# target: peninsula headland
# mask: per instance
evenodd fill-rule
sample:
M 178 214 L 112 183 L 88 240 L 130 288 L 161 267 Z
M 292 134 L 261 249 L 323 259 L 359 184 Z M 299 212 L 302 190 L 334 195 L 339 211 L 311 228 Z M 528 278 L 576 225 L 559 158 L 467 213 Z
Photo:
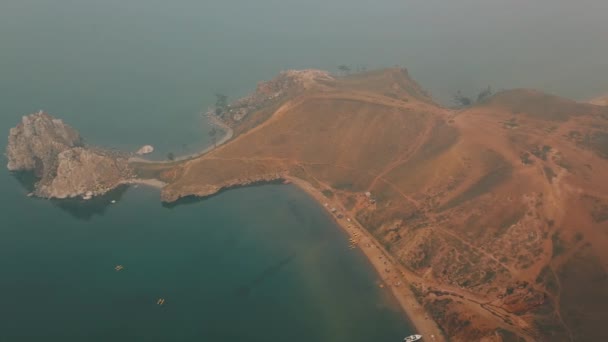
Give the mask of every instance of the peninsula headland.
M 75 130 L 44 113 L 27 116 L 10 134 L 7 152 L 9 171 L 34 171 L 39 178 L 34 196 L 60 198 L 103 194 L 116 186 L 138 180 L 160 183 L 163 202 L 174 202 L 190 196 L 205 197 L 231 187 L 277 180 L 289 181 L 302 188 L 326 208 L 351 237 L 351 242 L 365 253 L 383 281 L 381 285 L 394 294 L 418 330 L 433 341 L 555 341 L 608 339 L 603 316 L 608 305 L 608 107 L 572 101 L 529 89 L 505 90 L 459 109 L 442 108 L 400 67 L 338 77 L 319 70 L 287 71 L 270 81 L 260 83 L 254 93 L 210 114 L 229 129 L 231 135 L 203 154 L 165 162 L 150 162 L 86 145 Z

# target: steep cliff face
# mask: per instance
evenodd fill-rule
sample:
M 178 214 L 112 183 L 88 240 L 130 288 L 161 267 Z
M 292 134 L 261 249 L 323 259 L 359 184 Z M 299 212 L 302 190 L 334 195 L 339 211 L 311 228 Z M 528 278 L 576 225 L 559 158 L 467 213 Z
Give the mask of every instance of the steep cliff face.
M 8 160 L 7 168 L 11 171 L 33 171 L 39 179 L 35 187 L 34 195 L 47 198 L 65 198 L 81 196 L 93 196 L 103 194 L 133 177 L 132 172 L 128 164 L 126 155 L 85 146 L 79 133 L 71 127 L 43 112 L 35 114 L 24 116 L 21 123 L 16 127 L 10 130 L 8 145 L 6 153 Z
M 45 174 L 45 170 L 53 169 L 58 154 L 71 148 L 83 145 L 82 139 L 77 131 L 65 124 L 61 120 L 56 119 L 45 113 L 41 112 L 22 117 L 22 122 L 16 127 L 11 129 L 9 134 L 7 151 L 8 163 L 7 167 L 11 171 L 34 171 L 39 175 Z

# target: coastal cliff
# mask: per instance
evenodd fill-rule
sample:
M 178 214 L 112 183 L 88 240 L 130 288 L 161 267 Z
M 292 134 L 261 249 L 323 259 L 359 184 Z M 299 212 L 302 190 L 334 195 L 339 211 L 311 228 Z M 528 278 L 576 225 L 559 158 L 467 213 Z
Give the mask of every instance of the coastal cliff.
M 119 153 L 85 145 L 83 139 L 77 131 L 68 125 L 44 112 L 24 116 L 21 123 L 10 130 L 6 155 L 8 159 L 7 168 L 11 171 L 26 171 L 33 172 L 38 179 L 32 194 L 39 197 L 50 198 L 92 197 L 103 194 L 133 178 L 133 172 L 128 163 L 128 156 Z

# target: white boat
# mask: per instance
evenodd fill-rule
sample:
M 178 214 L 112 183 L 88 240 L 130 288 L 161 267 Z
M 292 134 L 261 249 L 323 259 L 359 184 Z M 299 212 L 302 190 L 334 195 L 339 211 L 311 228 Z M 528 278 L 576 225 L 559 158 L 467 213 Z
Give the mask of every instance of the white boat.
M 422 335 L 416 334 L 415 335 L 411 335 L 407 337 L 404 338 L 403 342 L 411 342 L 418 341 L 422 339 Z

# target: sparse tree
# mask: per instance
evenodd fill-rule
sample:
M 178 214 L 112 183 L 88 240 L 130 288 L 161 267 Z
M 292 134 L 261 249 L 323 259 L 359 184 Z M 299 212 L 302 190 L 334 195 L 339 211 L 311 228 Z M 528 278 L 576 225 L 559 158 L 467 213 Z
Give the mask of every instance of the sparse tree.
M 349 66 L 345 65 L 340 65 L 339 67 L 338 65 L 338 69 L 345 75 L 348 75 L 350 73 L 351 69 Z
M 479 92 L 476 103 L 480 103 L 492 96 L 493 92 L 490 86 L 488 86 L 488 87 Z
M 216 115 L 221 116 L 225 111 L 228 106 L 228 97 L 225 95 L 220 93 L 216 93 L 215 113 Z
M 489 86 L 479 92 L 476 98 L 473 98 L 463 95 L 460 89 L 453 97 L 453 101 L 458 108 L 462 108 L 469 107 L 475 104 L 481 103 L 483 102 L 492 96 L 493 92 L 490 86 Z
M 209 136 L 211 137 L 213 142 L 214 148 L 217 147 L 216 142 L 217 131 L 215 127 L 213 127 L 209 132 Z
M 468 107 L 472 105 L 473 104 L 473 100 L 472 99 L 468 97 L 463 95 L 460 90 L 453 96 L 453 100 L 458 107 Z
M 227 95 L 221 94 L 222 93 L 217 93 L 215 94 L 216 98 L 216 107 L 223 108 L 224 108 L 228 105 L 227 98 L 228 100 Z
M 174 153 L 170 152 L 167 155 L 167 159 L 171 161 L 174 161 L 175 160 L 175 156 Z

